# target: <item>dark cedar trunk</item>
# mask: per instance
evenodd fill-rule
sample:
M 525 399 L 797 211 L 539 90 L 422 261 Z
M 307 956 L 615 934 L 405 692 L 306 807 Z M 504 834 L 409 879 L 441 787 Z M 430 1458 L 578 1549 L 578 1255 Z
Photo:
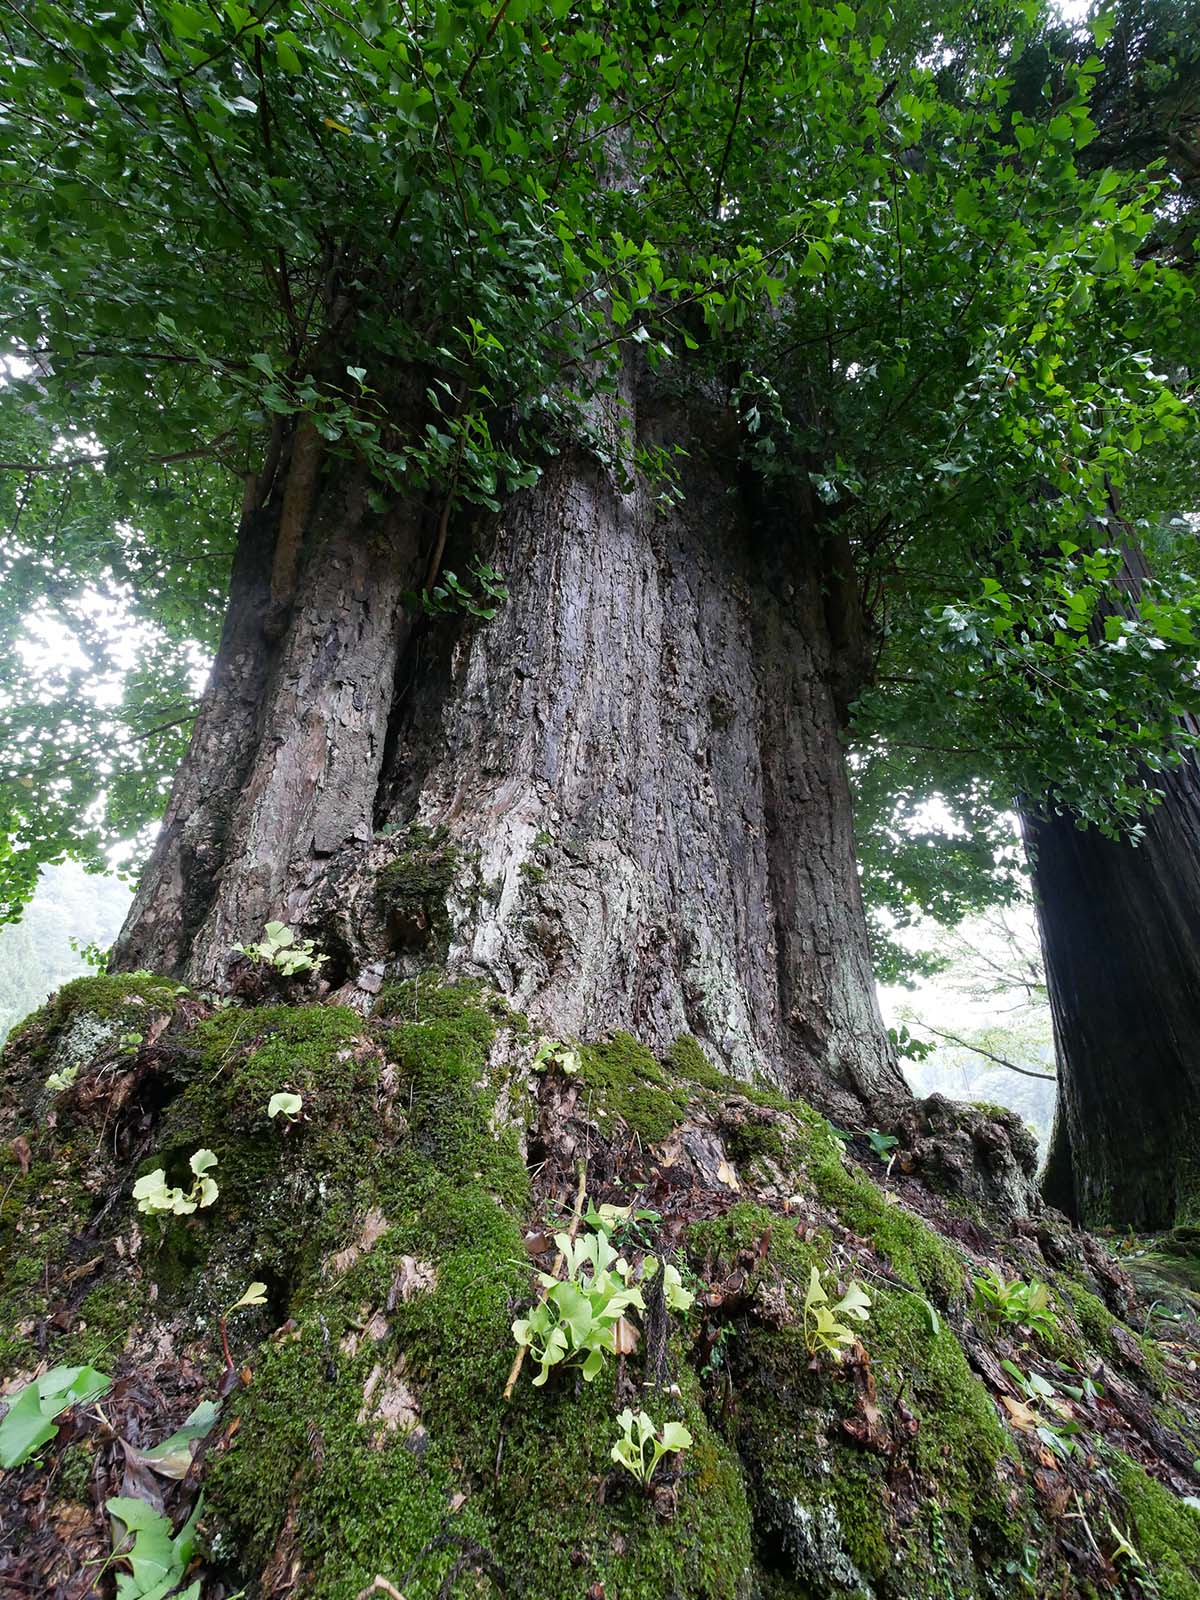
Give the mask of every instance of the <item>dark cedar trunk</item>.
M 340 996 L 365 1005 L 385 973 L 431 965 L 487 981 L 556 1036 L 596 1037 L 624 1028 L 658 1051 L 688 1031 L 740 1077 L 759 1073 L 844 1111 L 909 1103 L 877 1011 L 853 851 L 851 809 L 839 733 L 849 647 L 831 641 L 854 631 L 831 617 L 825 541 L 794 515 L 790 527 L 761 509 L 676 415 L 640 419 L 642 442 L 685 443 L 691 452 L 681 504 L 660 503 L 653 485 L 626 490 L 589 458 L 568 451 L 477 538 L 511 589 L 493 621 L 406 618 L 400 597 L 418 571 L 420 530 L 415 512 L 370 527 L 353 492 L 339 493 L 329 464 L 286 623 L 274 641 L 253 626 L 264 613 L 264 563 L 244 552 L 212 687 L 157 850 L 118 947 L 121 967 L 147 966 L 201 982 L 220 981 L 234 942 L 253 940 L 271 917 L 314 936 L 326 951 Z M 224 746 L 219 735 L 231 700 L 242 718 Z M 246 701 L 258 699 L 252 735 L 245 728 Z
M 1021 814 L 1032 872 L 1058 1058 L 1059 1104 L 1042 1186 L 1047 1200 L 1088 1225 L 1157 1229 L 1200 1220 L 1200 838 L 1200 775 L 1191 759 L 1153 782 L 1163 799 L 1144 814 L 1145 835 L 1139 844 L 1106 838 L 1093 827 L 1081 829 L 1071 813 Z M 1123 585 L 1126 607 L 1135 607 L 1147 569 L 1138 551 L 1127 550 Z
M 1145 818 L 1146 835 L 1138 847 L 1077 827 L 1071 814 L 1026 821 L 1059 1064 L 1059 1105 L 1044 1186 L 1049 1201 L 1091 1226 L 1110 1225 L 1155 1229 L 1200 1220 L 1200 780 L 1190 760 L 1162 781 L 1163 799 Z

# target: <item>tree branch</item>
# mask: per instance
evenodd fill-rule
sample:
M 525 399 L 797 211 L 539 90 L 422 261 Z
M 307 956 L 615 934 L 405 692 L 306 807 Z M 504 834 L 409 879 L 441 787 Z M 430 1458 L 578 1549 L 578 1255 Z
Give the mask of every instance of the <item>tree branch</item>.
M 933 1034 L 981 1056 L 1006 1069 L 1027 1077 L 1057 1083 L 1057 1074 L 1045 1073 L 1018 1066 L 1005 1058 L 967 1041 L 951 1033 L 940 1030 L 921 1020 L 918 1025 Z
M 740 78 L 728 135 L 714 185 L 712 212 L 715 219 L 719 214 L 722 188 L 726 169 L 731 152 L 737 124 L 739 118 L 745 90 L 752 47 L 757 0 L 751 0 L 747 24 L 747 37 Z

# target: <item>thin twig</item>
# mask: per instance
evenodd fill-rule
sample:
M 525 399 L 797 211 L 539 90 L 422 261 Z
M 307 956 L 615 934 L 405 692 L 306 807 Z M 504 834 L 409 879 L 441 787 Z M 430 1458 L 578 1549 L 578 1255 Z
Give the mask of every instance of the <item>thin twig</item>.
M 368 1600 L 371 1595 L 377 1593 L 383 1593 L 389 1596 L 393 1600 L 404 1600 L 404 1596 L 400 1592 L 392 1583 L 380 1575 L 376 1575 L 370 1584 L 359 1592 L 356 1600 Z
M 1005 1068 L 1021 1075 L 1045 1081 L 1057 1082 L 1056 1074 L 1040 1072 L 1019 1066 L 1004 1058 L 977 1045 L 971 1043 L 951 1033 L 940 1030 L 921 1020 L 919 1025 L 928 1031 L 961 1047 L 969 1050 Z
M 727 139 L 714 184 L 713 207 L 713 218 L 719 216 L 723 182 L 742 106 L 754 36 L 754 28 L 757 0 L 751 0 L 748 19 L 746 44 L 738 87 Z

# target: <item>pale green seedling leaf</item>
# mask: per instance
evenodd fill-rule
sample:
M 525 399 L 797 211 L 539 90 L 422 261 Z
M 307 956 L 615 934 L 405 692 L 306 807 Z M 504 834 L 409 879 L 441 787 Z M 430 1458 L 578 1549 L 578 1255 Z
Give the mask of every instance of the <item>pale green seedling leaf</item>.
M 191 1468 L 195 1452 L 193 1447 L 208 1435 L 218 1418 L 220 1409 L 211 1401 L 201 1401 L 188 1417 L 182 1427 L 157 1446 L 147 1450 L 131 1450 L 130 1454 L 138 1461 L 148 1466 L 158 1474 L 173 1479 L 182 1479 Z
M 109 1388 L 112 1379 L 92 1367 L 86 1366 L 60 1366 L 50 1370 L 18 1392 L 0 1424 L 0 1466 L 10 1469 L 23 1463 L 58 1432 L 53 1420 L 69 1407 L 97 1398 Z
M 254 1281 L 247 1288 L 239 1298 L 228 1309 L 228 1315 L 244 1306 L 257 1306 L 265 1304 L 267 1300 L 267 1287 L 265 1283 Z
M 862 1284 L 855 1280 L 849 1284 L 845 1293 L 833 1309 L 837 1312 L 860 1321 L 865 1321 L 869 1318 L 871 1302 Z

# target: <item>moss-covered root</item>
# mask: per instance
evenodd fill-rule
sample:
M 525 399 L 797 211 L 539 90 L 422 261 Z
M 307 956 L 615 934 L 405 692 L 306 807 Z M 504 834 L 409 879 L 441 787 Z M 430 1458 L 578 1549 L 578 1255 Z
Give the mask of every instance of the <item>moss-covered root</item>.
M 825 1121 L 804 1105 L 727 1080 L 686 1040 L 660 1065 L 628 1035 L 583 1047 L 580 1073 L 531 1074 L 528 1027 L 475 984 L 389 983 L 372 1020 L 335 1005 L 207 1008 L 169 984 L 138 977 L 67 990 L 23 1030 L 1 1066 L 7 1134 L 21 1156 L 0 1188 L 7 1260 L 0 1277 L 8 1370 L 89 1358 L 136 1384 L 114 1387 L 103 1434 L 95 1417 L 77 1419 L 31 1464 L 0 1481 L 0 1515 L 21 1526 L 28 1493 L 91 1499 L 94 1531 L 124 1468 L 115 1435 L 161 1438 L 223 1380 L 219 1318 L 252 1278 L 266 1285 L 266 1301 L 229 1319 L 233 1358 L 252 1375 L 228 1401 L 203 1463 L 208 1574 L 259 1599 L 352 1600 L 380 1574 L 410 1600 L 522 1595 L 534 1600 L 963 1600 L 1102 1591 L 1084 1540 L 1063 1537 L 1063 1496 L 1023 1432 L 1009 1430 L 979 1372 L 996 1372 L 1005 1345 L 981 1353 L 964 1258 L 922 1218 L 849 1164 Z M 585 1151 L 592 1199 L 639 1205 L 625 1249 L 671 1251 L 697 1298 L 689 1310 L 669 1315 L 649 1296 L 641 1347 L 588 1384 L 574 1368 L 535 1388 L 528 1370 L 506 1404 L 512 1321 L 531 1300 L 527 1247 L 562 1219 Z M 1081 1498 L 1113 1569 L 1133 1583 L 1133 1556 L 1120 1556 L 1109 1518 L 1147 1569 L 1142 1593 L 1200 1600 L 1196 1512 L 1099 1438 L 1060 1481 Z M 645 1491 L 611 1459 L 623 1404 L 687 1425 L 693 1444 Z M 811 1345 L 802 1315 L 812 1268 L 830 1289 L 862 1276 L 872 1299 L 869 1321 L 840 1363 Z M 177 1183 L 200 1146 L 216 1153 L 217 1200 L 191 1216 L 146 1217 L 131 1202 L 136 1176 L 158 1165 Z M 1132 1345 L 1085 1289 L 1058 1288 L 1072 1347 L 1043 1352 L 1079 1363 L 1093 1338 L 1118 1354 Z M 99 1028 L 73 1087 L 49 1092 L 43 1080 L 69 1043 Z M 47 1534 L 41 1572 L 81 1570 L 96 1553 Z M 299 1096 L 298 1115 L 270 1117 L 272 1095 Z M 77 1512 L 43 1519 L 43 1529 L 82 1527 Z
M 637 1487 L 610 1481 L 615 1425 L 611 1380 L 584 1387 L 577 1378 L 544 1392 L 523 1381 L 510 1405 L 501 1399 L 512 1352 L 512 1308 L 528 1293 L 522 1225 L 530 1205 L 528 1177 L 510 1134 L 492 1133 L 485 1069 L 494 1023 L 484 1011 L 442 992 L 426 996 L 432 1015 L 394 1028 L 387 1042 L 407 1123 L 405 1139 L 359 1183 L 347 1245 L 329 1254 L 292 1307 L 295 1324 L 259 1355 L 252 1387 L 236 1401 L 240 1428 L 208 1475 L 213 1556 L 237 1571 L 275 1571 L 280 1561 L 298 1560 L 316 1597 L 349 1600 L 382 1572 L 412 1600 L 434 1596 L 454 1570 L 476 1574 L 463 1592 L 583 1598 L 597 1589 L 639 1600 L 673 1594 L 727 1600 L 743 1595 L 751 1556 L 748 1506 L 735 1458 L 706 1419 L 695 1378 L 684 1378 L 678 1397 L 660 1396 L 661 1417 L 682 1416 L 693 1432 L 692 1473 L 678 1484 L 673 1519 L 664 1525 Z

